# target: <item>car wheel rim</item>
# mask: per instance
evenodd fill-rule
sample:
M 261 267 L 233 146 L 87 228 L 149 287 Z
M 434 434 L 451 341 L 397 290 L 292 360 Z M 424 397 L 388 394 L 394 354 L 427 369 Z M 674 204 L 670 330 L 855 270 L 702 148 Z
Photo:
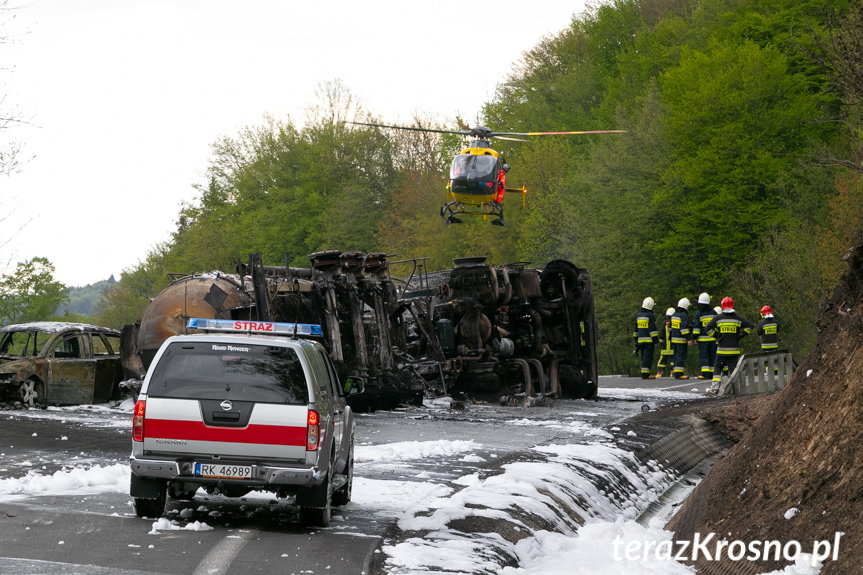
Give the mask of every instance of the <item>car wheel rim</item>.
M 23 403 L 31 407 L 35 406 L 35 403 L 38 398 L 38 395 L 35 384 L 31 379 L 23 383 L 22 383 L 19 389 L 20 396 Z

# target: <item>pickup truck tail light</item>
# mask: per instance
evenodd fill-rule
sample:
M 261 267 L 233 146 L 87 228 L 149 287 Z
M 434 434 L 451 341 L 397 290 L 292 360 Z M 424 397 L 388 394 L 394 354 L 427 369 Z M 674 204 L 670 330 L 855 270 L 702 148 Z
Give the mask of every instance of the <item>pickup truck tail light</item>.
M 133 423 L 133 441 L 142 442 L 144 438 L 145 405 L 145 401 L 137 401 L 134 408 Z
M 307 440 L 306 451 L 315 451 L 319 448 L 320 434 L 320 421 L 318 412 L 314 410 L 308 410 L 307 435 Z

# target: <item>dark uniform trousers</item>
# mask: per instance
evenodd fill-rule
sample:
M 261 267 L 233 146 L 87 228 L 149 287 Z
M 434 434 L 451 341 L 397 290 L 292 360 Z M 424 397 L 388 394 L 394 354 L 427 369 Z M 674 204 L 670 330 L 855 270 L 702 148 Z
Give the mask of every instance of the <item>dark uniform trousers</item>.
M 720 387 L 723 370 L 728 369 L 728 374 L 732 374 L 739 360 L 740 354 L 740 339 L 751 332 L 755 325 L 732 311 L 724 311 L 716 316 L 707 326 L 707 332 L 714 334 L 717 341 L 717 354 L 714 366 L 711 390 L 718 390 Z
M 678 378 L 684 375 L 686 359 L 688 352 L 688 343 L 690 339 L 690 330 L 688 320 L 688 316 L 685 309 L 678 307 L 677 310 L 671 318 L 671 328 L 672 346 L 674 353 L 674 360 L 673 377 Z

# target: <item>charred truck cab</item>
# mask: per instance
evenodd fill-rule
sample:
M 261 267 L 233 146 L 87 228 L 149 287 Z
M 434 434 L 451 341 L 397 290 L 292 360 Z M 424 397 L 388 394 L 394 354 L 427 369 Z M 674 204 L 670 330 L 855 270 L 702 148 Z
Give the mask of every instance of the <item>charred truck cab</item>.
M 270 492 L 279 497 L 295 497 L 303 525 L 326 526 L 330 520 L 332 505 L 343 505 L 351 500 L 355 420 L 345 397 L 363 392 L 363 381 L 355 377 L 341 381 L 323 345 L 308 338 L 322 334 L 319 325 L 192 318 L 186 327 L 194 333 L 167 338 L 153 358 L 134 409 L 130 491 L 138 516 L 159 517 L 164 511 L 167 497 L 190 500 L 198 490 L 238 498 L 253 490 Z
M 509 395 L 584 398 L 596 397 L 597 390 L 596 326 L 591 285 L 588 272 L 564 260 L 554 260 L 542 271 L 518 264 L 496 267 L 485 265 L 485 257 L 457 259 L 454 269 L 435 279 L 446 282 L 450 297 L 436 301 L 433 307 L 434 328 L 446 356 L 454 359 L 458 366 L 456 389 L 487 393 L 502 392 Z

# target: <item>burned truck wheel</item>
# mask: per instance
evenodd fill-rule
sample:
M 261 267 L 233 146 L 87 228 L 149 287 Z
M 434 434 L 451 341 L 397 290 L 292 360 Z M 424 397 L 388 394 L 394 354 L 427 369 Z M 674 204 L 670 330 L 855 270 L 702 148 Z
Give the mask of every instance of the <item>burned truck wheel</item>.
M 567 260 L 554 260 L 549 262 L 543 271 L 540 284 L 543 296 L 551 300 L 563 298 L 569 303 L 577 301 L 581 297 L 584 286 L 580 278 L 581 274 L 579 268 Z

